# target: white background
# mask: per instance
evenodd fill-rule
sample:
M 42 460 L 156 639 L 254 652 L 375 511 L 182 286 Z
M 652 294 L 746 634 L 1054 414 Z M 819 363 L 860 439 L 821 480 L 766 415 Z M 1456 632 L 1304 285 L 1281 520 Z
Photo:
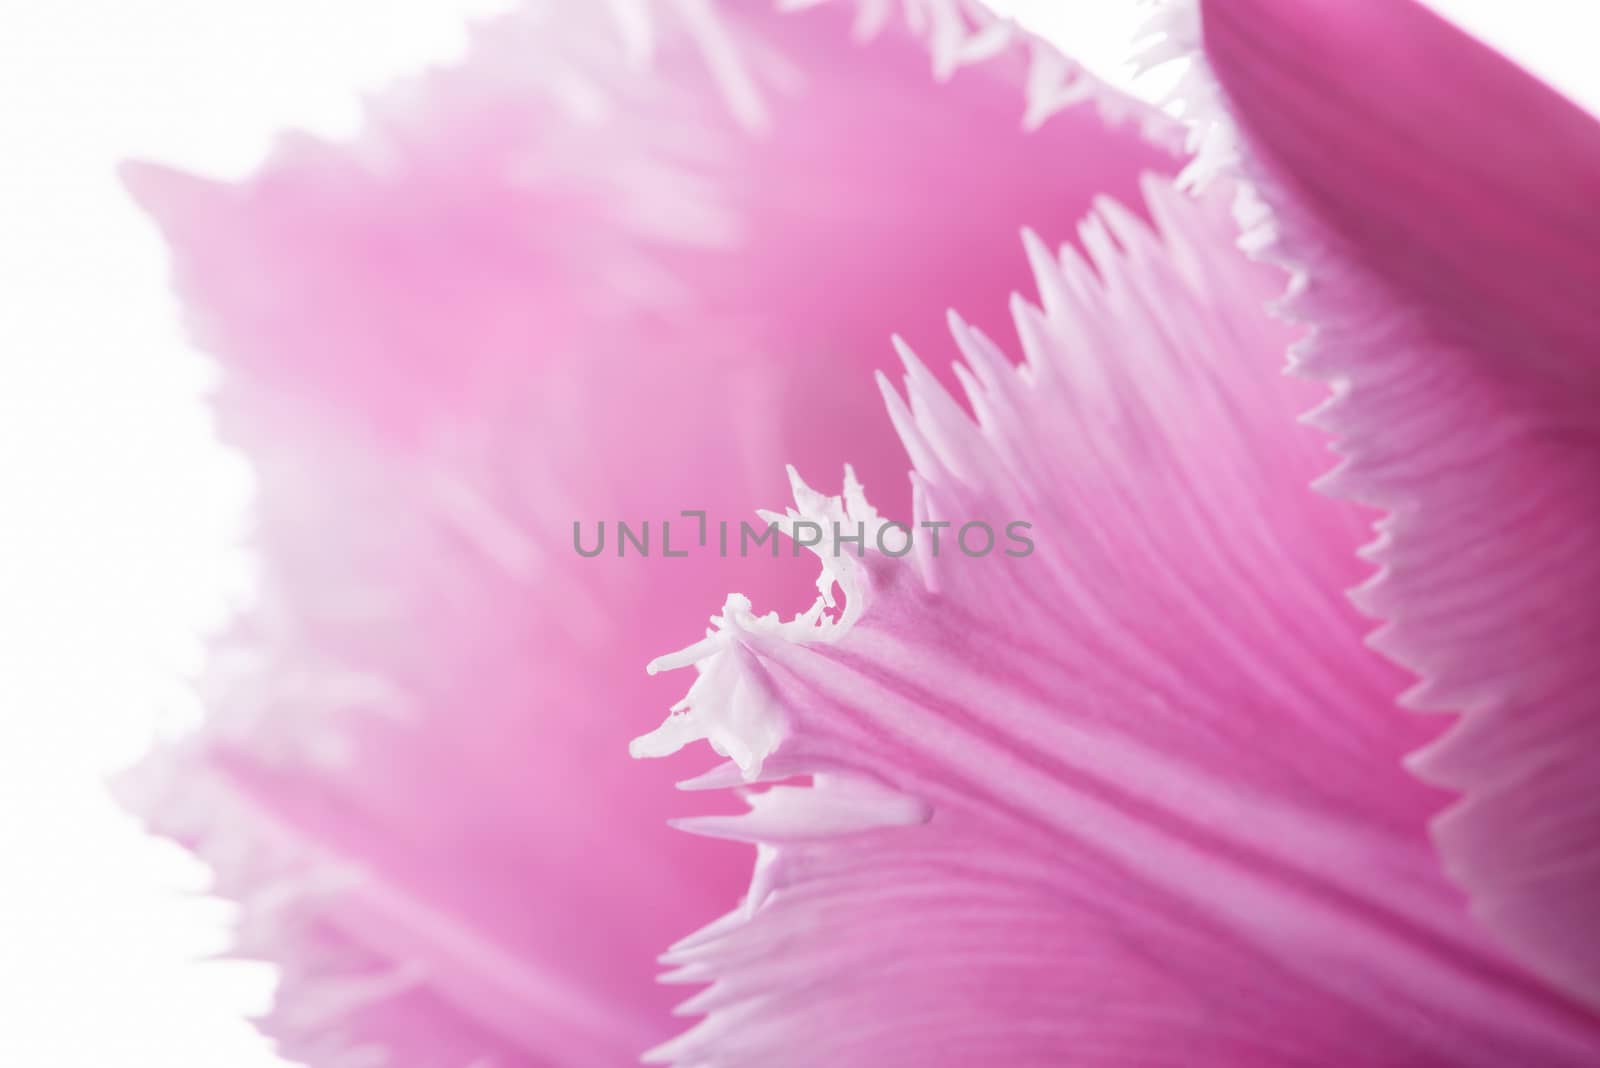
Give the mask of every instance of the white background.
M 249 483 L 240 463 L 213 445 L 200 401 L 208 367 L 181 339 L 159 240 L 117 187 L 111 170 L 119 158 L 141 155 L 221 177 L 247 172 L 276 128 L 301 125 L 333 136 L 354 126 L 359 93 L 409 69 L 459 53 L 462 15 L 492 11 L 500 0 L 0 0 L 0 1064 L 20 1068 L 261 1068 L 278 1063 L 242 1019 L 266 1005 L 273 977 L 264 965 L 199 960 L 224 948 L 228 907 L 202 896 L 205 874 L 178 849 L 147 839 L 111 803 L 103 777 L 133 760 L 157 732 L 179 729 L 197 714 L 183 684 L 199 660 L 198 634 L 249 588 L 247 569 L 233 542 Z M 1439 3 L 1592 103 L 1600 97 L 1580 43 L 1596 39 L 1587 0 Z M 1114 71 L 1138 17 L 1115 0 L 1014 0 L 996 5 L 1053 34 L 1090 65 Z

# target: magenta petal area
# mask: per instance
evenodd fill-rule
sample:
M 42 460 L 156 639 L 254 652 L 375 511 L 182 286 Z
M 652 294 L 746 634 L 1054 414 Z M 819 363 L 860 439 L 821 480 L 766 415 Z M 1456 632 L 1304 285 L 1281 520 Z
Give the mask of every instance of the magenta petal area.
M 742 907 L 670 949 L 668 981 L 709 984 L 680 1008 L 705 1017 L 649 1058 L 687 1068 L 1002 1064 L 1032 1066 L 1593 1065 L 1600 1056 L 1600 1023 L 1521 971 L 1467 918 L 1465 902 L 1439 871 L 1424 827 L 1447 798 L 1406 773 L 1400 759 L 1430 738 L 1434 724 L 1393 710 L 1405 676 L 1362 643 L 1368 624 L 1340 592 L 1359 579 L 1371 513 L 1306 490 L 1326 464 L 1325 439 L 1294 420 L 1323 391 L 1279 372 L 1292 330 L 1262 310 L 1284 279 L 1231 248 L 1235 229 L 1221 191 L 1200 203 L 1151 180 L 1141 201 L 1153 223 L 1105 200 L 1060 256 L 1028 241 L 1041 303 L 1011 306 L 1026 359 L 1020 367 L 969 323 L 952 320 L 964 402 L 950 395 L 907 348 L 904 390 L 885 385 L 890 414 L 915 465 L 912 541 L 871 507 L 853 474 L 835 499 L 794 481 L 795 508 L 777 519 L 801 541 L 835 524 L 885 551 L 821 548 L 823 599 L 788 621 L 731 596 L 707 638 L 652 668 L 696 667 L 689 694 L 634 752 L 655 757 L 701 737 L 730 760 L 698 785 L 745 784 L 746 814 L 688 819 L 688 830 L 757 843 L 757 872 Z M 986 555 L 976 521 L 999 527 L 1026 520 L 1032 551 L 1005 539 Z M 924 523 L 947 523 L 936 551 Z
M 349 144 L 289 135 L 248 180 L 221 184 L 145 164 L 128 167 L 127 184 L 167 234 L 192 335 L 219 363 L 215 408 L 220 434 L 249 459 L 259 487 L 250 522 L 260 593 L 214 643 L 201 689 L 212 716 L 202 732 L 160 753 L 123 784 L 132 806 L 215 865 L 219 891 L 244 904 L 238 952 L 283 965 L 278 1002 L 262 1024 L 286 1056 L 316 1068 L 623 1065 L 673 1032 L 672 991 L 654 982 L 659 947 L 737 901 L 749 878 L 747 849 L 675 833 L 660 818 L 681 768 L 633 766 L 625 748 L 642 711 L 670 703 L 674 681 L 647 678 L 637 666 L 703 622 L 704 607 L 731 587 L 794 609 L 809 602 L 813 571 L 802 559 L 663 558 L 662 523 L 686 508 L 738 523 L 784 491 L 784 462 L 834 470 L 849 458 L 874 480 L 903 482 L 904 459 L 871 381 L 892 330 L 922 324 L 930 342 L 949 303 L 995 309 L 985 327 L 1003 329 L 1005 295 L 1028 282 L 1015 237 L 1024 223 L 1064 240 L 1097 193 L 1130 191 L 1141 171 L 1172 172 L 1177 157 L 1150 143 L 1131 103 L 1121 126 L 1065 60 L 1042 66 L 1038 44 L 985 23 L 891 17 L 866 25 L 852 3 L 781 15 L 758 3 L 541 3 L 478 27 L 465 61 L 380 93 Z M 583 559 L 573 549 L 573 524 L 652 523 L 653 555 Z
M 1330 383 L 1336 395 L 1314 418 L 1333 434 L 1345 461 L 1322 486 L 1388 513 L 1367 555 L 1379 570 L 1358 592 L 1362 606 L 1386 622 L 1373 643 L 1421 678 L 1407 704 L 1456 715 L 1454 728 L 1412 761 L 1417 774 L 1462 796 L 1433 826 L 1443 865 L 1471 897 L 1473 913 L 1528 965 L 1570 994 L 1600 1009 L 1600 671 L 1600 298 L 1600 123 L 1498 54 L 1417 4 L 1398 0 L 1204 0 L 1203 55 L 1234 117 L 1237 153 L 1268 211 L 1253 239 L 1268 255 L 1302 275 L 1287 312 L 1317 329 L 1294 356 L 1298 373 Z

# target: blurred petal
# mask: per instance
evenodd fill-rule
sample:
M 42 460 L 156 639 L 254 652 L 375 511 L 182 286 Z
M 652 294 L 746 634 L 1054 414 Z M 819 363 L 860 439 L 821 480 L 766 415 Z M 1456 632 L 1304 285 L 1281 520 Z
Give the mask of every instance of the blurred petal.
M 466 63 L 384 93 L 354 144 L 287 138 L 256 176 L 232 186 L 138 165 L 127 182 L 168 233 L 194 336 L 223 363 L 216 404 L 221 433 L 250 457 L 259 479 L 260 597 L 217 642 L 205 684 L 214 722 L 135 777 L 135 805 L 216 863 L 222 890 L 247 902 L 240 950 L 286 965 L 278 1006 L 266 1024 L 289 1055 L 315 1065 L 624 1064 L 668 1032 L 671 992 L 652 982 L 658 947 L 735 900 L 749 873 L 745 850 L 673 833 L 658 815 L 674 769 L 637 774 L 623 752 L 637 710 L 663 704 L 666 686 L 635 668 L 701 618 L 704 604 L 734 585 L 777 604 L 803 605 L 811 569 L 792 559 L 660 559 L 661 521 L 693 508 L 738 522 L 779 492 L 784 461 L 831 469 L 849 458 L 883 481 L 905 464 L 870 381 L 891 329 L 930 325 L 953 300 L 998 311 L 1027 276 L 1014 245 L 1023 222 L 1061 239 L 1099 191 L 1128 191 L 1140 171 L 1176 166 L 1133 122 L 1110 128 L 1111 96 L 1049 115 L 1083 79 L 1063 62 L 1039 76 L 1037 45 L 1017 36 L 989 43 L 934 80 L 930 23 L 892 19 L 859 44 L 853 4 L 779 16 L 756 4 L 652 5 L 544 4 L 480 28 Z M 652 521 L 657 559 L 579 558 L 572 525 Z
M 1323 441 L 1294 423 L 1321 389 L 1275 373 L 1291 332 L 1260 309 L 1283 279 L 1231 250 L 1232 225 L 1217 199 L 1197 204 L 1154 179 L 1145 189 L 1155 228 L 1107 201 L 1060 260 L 1031 246 L 1043 308 L 1014 306 L 1027 360 L 1020 369 L 966 323 L 953 323 L 973 418 L 911 357 L 904 396 L 889 392 L 889 408 L 914 463 L 918 521 L 949 521 L 937 556 L 923 531 L 906 557 L 821 554 L 844 600 L 784 623 L 732 596 L 708 639 L 654 667 L 697 666 L 698 681 L 660 730 L 634 743 L 639 755 L 659 755 L 700 736 L 733 758 L 751 787 L 747 815 L 689 820 L 690 830 L 759 843 L 757 873 L 744 907 L 672 949 L 670 979 L 713 984 L 683 1007 L 707 1017 L 652 1058 L 698 1068 L 751 1065 L 1582 1065 L 1600 1056 L 1600 1024 L 1517 970 L 1465 918 L 1465 905 L 1437 870 L 1422 828 L 1444 798 L 1404 773 L 1399 759 L 1428 737 L 1426 724 L 1393 713 L 1401 673 L 1363 647 L 1364 622 L 1339 592 L 1357 580 L 1366 513 L 1305 491 L 1325 463 Z M 824 498 L 797 481 L 791 522 L 865 524 L 870 546 L 883 523 L 850 478 L 842 498 Z M 985 540 L 964 523 L 1031 521 L 1032 554 L 970 556 Z
M 1296 356 L 1299 373 L 1331 383 L 1337 394 L 1316 420 L 1335 434 L 1346 461 L 1324 485 L 1389 513 L 1367 555 L 1381 570 L 1359 593 L 1362 605 L 1387 622 L 1374 644 L 1422 677 L 1409 704 L 1461 714 L 1452 730 L 1413 761 L 1420 776 L 1465 795 L 1434 827 L 1446 869 L 1471 893 L 1473 911 L 1530 966 L 1595 1007 L 1600 1004 L 1600 680 L 1594 654 L 1600 644 L 1600 256 L 1600 124 L 1486 46 L 1409 0 L 1204 0 L 1204 53 L 1237 119 L 1236 147 L 1271 210 L 1253 240 L 1308 277 L 1288 309 L 1318 331 Z

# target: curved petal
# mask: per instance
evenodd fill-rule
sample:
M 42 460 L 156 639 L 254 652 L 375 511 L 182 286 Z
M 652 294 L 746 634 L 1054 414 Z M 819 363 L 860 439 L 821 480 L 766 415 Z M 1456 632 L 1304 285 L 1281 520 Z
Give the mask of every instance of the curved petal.
M 1063 236 L 1099 190 L 1127 190 L 1142 169 L 1172 170 L 1176 159 L 1093 107 L 1067 108 L 1023 132 L 1035 46 L 1008 36 L 940 84 L 932 75 L 927 24 L 892 20 L 858 45 L 851 5 L 778 17 L 763 5 L 672 2 L 629 21 L 627 5 L 545 3 L 480 28 L 466 63 L 384 93 L 353 144 L 287 138 L 249 181 L 226 186 L 142 165 L 127 180 L 169 235 L 194 334 L 223 364 L 216 404 L 221 432 L 254 461 L 261 594 L 216 644 L 205 684 L 214 722 L 137 777 L 135 805 L 216 862 L 224 891 L 248 902 L 240 950 L 285 964 L 278 1006 L 266 1025 L 290 1056 L 312 1063 L 410 1066 L 628 1063 L 672 1024 L 650 963 L 662 943 L 735 900 L 749 872 L 745 851 L 672 833 L 657 814 L 674 769 L 637 776 L 624 757 L 630 710 L 661 704 L 664 684 L 630 669 L 694 623 L 705 600 L 736 584 L 774 602 L 801 605 L 812 576 L 800 562 L 722 558 L 701 544 L 691 559 L 661 559 L 664 520 L 682 552 L 696 528 L 686 509 L 737 522 L 780 490 L 783 461 L 898 473 L 904 458 L 879 412 L 868 363 L 897 323 L 933 323 L 952 299 L 998 308 L 1027 274 L 1012 252 L 1022 222 Z M 572 540 L 623 520 L 654 525 L 654 556 L 580 558 Z
M 1471 893 L 1473 912 L 1532 968 L 1600 1008 L 1600 698 L 1593 655 L 1600 638 L 1600 353 L 1600 123 L 1498 55 L 1410 0 L 1204 0 L 1204 54 L 1237 119 L 1236 143 L 1270 211 L 1257 240 L 1309 279 L 1287 308 L 1318 331 L 1295 356 L 1299 372 L 1334 384 L 1337 395 L 1315 418 L 1335 435 L 1346 461 L 1324 485 L 1389 513 L 1367 554 L 1380 571 L 1359 593 L 1362 604 L 1386 623 L 1374 644 L 1421 677 L 1410 705 L 1460 714 L 1454 729 L 1413 761 L 1419 774 L 1464 796 L 1434 827 L 1445 868 Z
M 1020 369 L 966 323 L 953 323 L 973 418 L 911 357 L 905 398 L 890 390 L 888 406 L 914 462 L 918 522 L 947 522 L 940 550 L 919 525 L 909 551 L 848 477 L 843 498 L 824 498 L 797 481 L 789 528 L 812 541 L 803 521 L 865 534 L 884 554 L 823 542 L 824 583 L 843 592 L 788 623 L 731 597 L 708 639 L 655 668 L 697 664 L 699 679 L 660 730 L 634 743 L 638 755 L 656 755 L 703 736 L 738 765 L 706 781 L 750 780 L 747 814 L 689 821 L 690 830 L 759 843 L 756 879 L 742 908 L 671 950 L 672 979 L 713 984 L 683 1007 L 707 1017 L 654 1056 L 681 1065 L 1420 1065 L 1591 1064 L 1600 1052 L 1600 1022 L 1543 991 L 1465 922 L 1465 906 L 1436 870 L 1422 827 L 1443 799 L 1405 774 L 1399 759 L 1428 736 L 1424 724 L 1392 713 L 1400 673 L 1362 647 L 1364 623 L 1338 592 L 1357 578 L 1364 513 L 1305 491 L 1323 461 L 1323 443 L 1292 420 L 1320 390 L 1274 373 L 1291 332 L 1260 309 L 1282 276 L 1250 264 L 1228 246 L 1234 228 L 1216 200 L 1196 204 L 1156 180 L 1146 187 L 1155 230 L 1109 201 L 1081 234 L 1088 259 L 1031 248 L 1044 308 L 1014 306 L 1027 360 Z M 1033 551 L 1006 537 L 986 554 L 980 522 L 1001 526 L 1026 520 Z

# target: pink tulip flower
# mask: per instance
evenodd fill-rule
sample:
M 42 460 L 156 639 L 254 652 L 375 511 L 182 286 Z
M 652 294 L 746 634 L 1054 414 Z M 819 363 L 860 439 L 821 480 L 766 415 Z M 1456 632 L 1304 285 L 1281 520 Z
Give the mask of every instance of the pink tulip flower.
M 1201 136 L 1189 152 L 1175 119 L 1106 88 L 1044 43 L 964 0 L 694 0 L 543 3 L 480 26 L 465 62 L 386 91 L 351 144 L 286 138 L 254 177 L 236 186 L 130 165 L 127 183 L 168 234 L 194 337 L 219 360 L 218 430 L 254 463 L 259 596 L 213 644 L 205 730 L 149 760 L 126 783 L 131 804 L 214 864 L 220 891 L 244 903 L 238 950 L 284 968 L 267 1034 L 311 1068 L 535 1068 L 665 1062 L 685 1067 L 1600 1065 L 1600 725 L 1584 653 L 1598 642 L 1600 130 L 1577 108 L 1410 0 L 1207 0 L 1163 15 Z M 822 577 L 794 551 L 722 552 L 720 524 L 775 523 L 817 554 Z M 629 740 L 683 689 L 669 669 L 694 665 L 689 693 L 632 752 L 658 758 L 705 738 L 724 762 L 629 763 Z M 620 521 L 654 530 L 653 554 L 620 541 Z

